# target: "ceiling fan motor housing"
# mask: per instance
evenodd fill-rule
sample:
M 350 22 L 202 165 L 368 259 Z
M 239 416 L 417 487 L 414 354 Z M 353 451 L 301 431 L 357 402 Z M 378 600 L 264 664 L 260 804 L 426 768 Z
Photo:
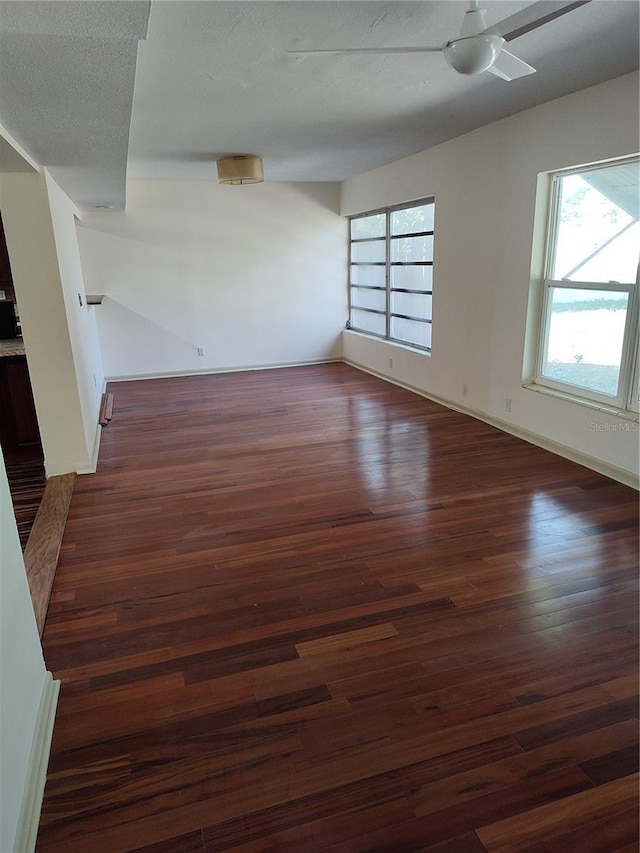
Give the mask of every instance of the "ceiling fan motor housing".
M 479 74 L 490 68 L 498 57 L 505 42 L 503 38 L 498 35 L 480 34 L 456 39 L 448 43 L 443 50 L 444 57 L 450 67 L 460 74 L 469 75 Z

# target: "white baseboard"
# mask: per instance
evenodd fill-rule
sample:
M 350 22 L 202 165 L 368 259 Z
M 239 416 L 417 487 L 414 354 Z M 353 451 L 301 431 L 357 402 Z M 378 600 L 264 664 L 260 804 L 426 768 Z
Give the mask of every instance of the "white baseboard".
M 329 357 L 331 358 L 318 359 L 301 362 L 287 362 L 279 363 L 237 366 L 218 368 L 208 368 L 200 370 L 122 375 L 111 375 L 105 378 L 105 382 L 120 381 L 133 381 L 151 379 L 171 378 L 185 376 L 214 375 L 218 374 L 279 369 L 334 363 L 340 363 L 344 360 L 341 356 Z
M 50 752 L 56 710 L 60 687 L 60 682 L 53 679 L 51 672 L 46 672 L 44 680 L 31 749 L 13 849 L 13 853 L 31 853 L 35 850 Z
M 91 457 L 87 465 L 79 464 L 77 459 L 59 462 L 52 465 L 46 458 L 44 464 L 47 478 L 51 477 L 75 472 L 80 475 L 96 473 L 100 446 L 102 426 L 97 423 Z
M 640 490 L 640 485 L 637 478 L 630 472 L 607 463 L 547 438 L 502 420 L 482 411 L 464 407 L 442 398 L 428 393 L 421 389 L 388 376 L 350 359 L 344 358 L 344 362 L 358 369 L 431 400 L 450 409 L 473 417 L 527 442 L 599 473 L 636 490 Z
M 607 463 L 547 438 L 528 431 L 515 425 L 497 418 L 482 414 L 476 415 L 470 412 L 475 417 L 508 433 L 560 456 L 632 488 L 640 491 L 640 484 L 637 478 L 630 472 Z
M 77 471 L 78 475 L 87 474 L 91 474 L 96 472 L 97 468 L 101 437 L 102 425 L 98 424 L 96 430 L 93 449 L 90 464 L 86 467 L 79 467 Z

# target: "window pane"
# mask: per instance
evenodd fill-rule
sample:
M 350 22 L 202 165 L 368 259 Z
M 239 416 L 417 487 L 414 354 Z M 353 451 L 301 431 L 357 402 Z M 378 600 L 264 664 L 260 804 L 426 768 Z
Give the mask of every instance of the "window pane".
M 371 285 L 385 287 L 385 266 L 373 266 L 351 265 L 351 284 Z
M 386 332 L 386 323 L 384 315 L 369 313 L 364 311 L 352 310 L 351 315 L 351 324 L 353 328 L 363 331 L 385 336 Z
M 400 341 L 428 348 L 431 346 L 431 325 L 427 323 L 423 323 L 391 317 L 391 337 Z
M 634 223 L 628 230 L 621 234 L 607 246 L 603 246 L 595 256 L 573 274 L 569 280 L 574 280 L 594 282 L 602 282 L 615 281 L 625 283 L 631 283 L 635 278 L 635 271 L 637 267 L 640 242 L 640 223 Z M 627 277 L 632 274 L 632 279 Z
M 429 266 L 391 266 L 391 286 L 395 288 L 404 288 L 427 291 L 432 289 L 433 267 Z
M 434 215 L 435 205 L 433 202 L 421 206 L 395 211 L 391 213 L 391 235 L 398 235 L 423 231 L 434 231 Z
M 357 288 L 352 288 L 351 292 L 352 306 L 355 308 L 369 308 L 382 311 L 386 311 L 386 290 L 373 290 Z
M 358 239 L 372 237 L 384 237 L 386 232 L 385 213 L 380 213 L 369 216 L 357 218 L 351 220 L 351 239 Z
M 425 200 L 398 210 L 383 210 L 350 219 L 350 327 L 358 331 L 430 349 L 431 339 L 430 323 L 432 307 L 431 291 L 433 280 L 433 232 L 435 216 L 434 200 Z M 400 317 L 417 318 L 408 321 Z M 394 331 L 390 334 L 391 323 Z
M 353 243 L 351 247 L 351 260 L 354 262 L 384 262 L 386 253 L 386 245 L 384 240 L 375 240 L 375 241 L 359 243 Z
M 391 262 L 405 262 L 430 261 L 433 259 L 433 235 L 428 236 L 396 238 L 391 240 Z
M 559 177 L 558 195 L 557 230 L 554 256 L 551 260 L 550 278 L 557 280 L 607 282 L 614 281 L 631 283 L 636 280 L 640 246 L 639 175 L 638 163 L 627 163 L 620 165 Z
M 570 289 L 551 287 L 549 297 L 549 329 L 546 351 L 543 355 L 543 376 L 613 397 L 617 396 L 622 349 L 628 302 L 628 293 L 609 291 Z
M 427 319 L 431 319 L 431 295 L 410 293 L 395 292 L 391 292 L 391 309 L 393 313 L 409 315 L 415 317 Z

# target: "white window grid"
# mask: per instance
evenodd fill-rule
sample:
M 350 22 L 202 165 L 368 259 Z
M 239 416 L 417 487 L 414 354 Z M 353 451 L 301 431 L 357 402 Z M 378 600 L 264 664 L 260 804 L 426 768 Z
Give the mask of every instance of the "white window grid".
M 403 203 L 370 211 L 350 217 L 350 230 L 352 221 L 381 214 L 385 214 L 385 234 L 374 237 L 353 238 L 350 232 L 349 249 L 349 318 L 348 329 L 431 353 L 431 346 L 424 346 L 392 335 L 392 322 L 394 318 L 432 326 L 432 312 L 426 317 L 392 311 L 392 293 L 413 293 L 427 296 L 432 299 L 433 287 L 422 289 L 404 288 L 392 286 L 391 268 L 408 267 L 434 267 L 433 254 L 431 260 L 405 262 L 392 260 L 392 240 L 415 237 L 430 236 L 435 240 L 435 209 L 434 211 L 434 228 L 396 235 L 391 235 L 391 213 L 431 204 L 435 205 L 435 197 L 428 197 L 408 203 Z M 385 240 L 385 260 L 377 262 L 358 262 L 353 260 L 352 249 L 354 244 L 372 243 Z M 359 265 L 384 268 L 384 286 L 357 284 L 352 281 L 352 269 Z M 353 306 L 353 290 L 372 290 L 385 293 L 385 310 Z M 385 333 L 381 334 L 360 328 L 353 321 L 354 310 L 385 317 Z
M 586 165 L 553 173 L 552 179 L 545 260 L 545 269 L 539 338 L 537 354 L 535 383 L 563 393 L 607 406 L 622 411 L 640 411 L 640 380 L 639 317 L 640 263 L 637 270 L 635 282 L 608 282 L 570 281 L 566 278 L 558 280 L 551 277 L 555 255 L 559 222 L 559 195 L 561 179 L 567 176 L 608 168 L 625 163 L 639 163 L 638 157 L 605 163 Z M 617 396 L 613 397 L 587 388 L 560 381 L 544 375 L 544 362 L 548 347 L 551 317 L 550 305 L 553 288 L 582 291 L 587 290 L 628 294 L 627 319 L 623 338 Z M 604 244 L 599 248 L 600 252 L 607 244 Z M 582 261 L 581 266 L 587 262 L 588 258 Z

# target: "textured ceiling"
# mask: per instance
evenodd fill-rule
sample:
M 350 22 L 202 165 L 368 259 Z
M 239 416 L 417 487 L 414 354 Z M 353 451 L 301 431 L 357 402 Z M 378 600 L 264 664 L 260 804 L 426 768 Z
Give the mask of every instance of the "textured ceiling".
M 37 163 L 48 166 L 54 178 L 82 209 L 100 205 L 122 209 L 124 203 L 130 122 L 137 56 L 138 40 L 146 35 L 150 3 L 137 0 L 130 2 L 66 2 L 21 2 L 0 2 L 0 122 Z
M 130 178 L 215 180 L 215 158 L 226 153 L 257 153 L 264 157 L 266 181 L 337 181 L 416 152 L 523 109 L 638 69 L 638 3 L 634 0 L 596 0 L 512 42 L 509 49 L 538 69 L 536 74 L 508 83 L 488 74 L 470 78 L 454 74 L 439 54 L 294 58 L 287 51 L 318 48 L 396 46 L 442 43 L 458 33 L 467 4 L 461 0 L 426 2 L 335 0 L 269 0 L 216 2 L 160 0 L 149 5 L 141 0 L 130 2 L 20 2 L 0 2 L 0 121 L 36 161 L 50 167 L 55 178 L 81 207 L 123 205 L 126 172 Z M 492 24 L 532 4 L 524 2 L 486 0 L 487 24 Z

